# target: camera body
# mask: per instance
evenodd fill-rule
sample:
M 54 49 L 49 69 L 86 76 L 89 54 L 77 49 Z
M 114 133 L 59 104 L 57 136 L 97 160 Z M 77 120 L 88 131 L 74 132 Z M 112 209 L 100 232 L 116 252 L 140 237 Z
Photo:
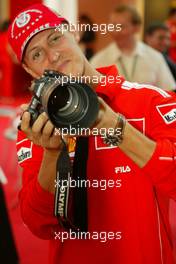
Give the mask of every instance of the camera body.
M 27 110 L 31 115 L 31 121 L 30 125 L 32 126 L 35 121 L 40 114 L 44 111 L 46 112 L 50 120 L 56 128 L 65 128 L 70 129 L 71 126 L 76 129 L 85 128 L 89 128 L 93 125 L 97 118 L 99 109 L 99 103 L 97 95 L 91 87 L 84 83 L 73 82 L 73 84 L 67 75 L 67 81 L 63 84 L 62 80 L 66 75 L 50 70 L 46 70 L 41 78 L 34 81 L 31 87 L 34 94 L 32 98 L 29 106 Z

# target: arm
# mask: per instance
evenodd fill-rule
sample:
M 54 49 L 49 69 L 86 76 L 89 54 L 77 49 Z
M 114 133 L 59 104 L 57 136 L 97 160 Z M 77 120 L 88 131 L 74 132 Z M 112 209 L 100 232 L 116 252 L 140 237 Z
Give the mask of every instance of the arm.
M 142 167 L 148 162 L 152 155 L 156 146 L 155 142 L 144 135 L 131 125 L 127 122 L 125 127 L 123 140 L 119 147 L 125 154 L 129 157 L 140 167 Z M 110 128 L 115 128 L 117 124 L 118 117 L 118 113 L 116 113 L 100 98 L 99 97 L 100 107 L 100 108 L 98 120 L 94 127 L 97 127 L 98 129 L 103 128 L 109 129 Z
M 60 153 L 60 151 L 58 151 L 44 150 L 44 153 L 40 169 L 38 176 L 38 181 L 42 187 L 44 189 L 49 192 L 54 194 L 55 190 L 54 183 L 55 183 L 56 173 L 56 165 L 58 157 Z M 49 178 L 48 176 L 49 174 Z
M 124 133 L 124 137 L 123 141 L 119 147 L 127 156 L 141 168 L 141 176 L 146 175 L 151 178 L 154 186 L 159 189 L 168 196 L 176 200 L 176 116 L 173 115 L 173 111 L 176 111 L 176 100 L 172 97 L 162 100 L 160 95 L 157 99 L 152 102 L 148 110 L 148 114 L 152 115 L 148 117 L 148 121 L 150 125 L 150 132 L 147 137 L 128 123 L 127 122 L 126 127 Z M 98 124 L 96 126 L 99 128 L 114 128 L 116 124 L 117 120 L 117 114 L 101 99 L 100 101 L 102 114 L 100 115 Z M 169 115 L 172 115 L 174 119 L 168 123 L 164 121 L 165 113 L 172 113 Z M 162 106 L 163 116 L 159 114 L 157 108 L 158 104 Z
M 56 174 L 56 165 L 57 159 L 60 153 L 61 144 L 61 140 L 59 135 L 57 134 L 53 134 L 54 128 L 52 124 L 48 119 L 47 115 L 45 113 L 41 114 L 35 122 L 31 129 L 30 124 L 30 114 L 27 112 L 25 112 L 22 119 L 21 129 L 22 129 L 30 140 L 35 144 L 44 148 L 44 152 L 43 157 L 38 176 L 38 181 L 41 186 L 47 191 L 54 193 L 54 186 Z
M 141 168 L 145 166 L 146 164 L 151 158 L 153 154 L 156 147 L 156 142 L 147 137 L 140 132 L 135 128 L 132 126 L 127 122 L 125 129 L 124 135 L 124 139 L 121 145 L 120 144 L 120 149 L 130 158 Z
M 58 219 L 54 215 L 54 183 L 56 172 L 55 170 L 56 166 L 56 161 L 59 154 L 60 144 L 60 140 L 59 135 L 55 136 L 52 134 L 53 128 L 45 115 L 40 115 L 31 130 L 29 126 L 30 117 L 28 113 L 24 113 L 22 120 L 21 129 L 25 132 L 28 138 L 21 132 L 19 132 L 17 147 L 18 151 L 18 155 L 21 155 L 21 151 L 26 149 L 30 149 L 30 158 L 23 159 L 20 164 L 23 169 L 23 186 L 19 196 L 20 200 L 20 204 L 21 214 L 24 222 L 34 234 L 43 239 L 52 239 L 56 236 L 54 232 L 58 232 L 61 228 L 58 223 Z M 45 145 L 45 148 L 41 147 Z

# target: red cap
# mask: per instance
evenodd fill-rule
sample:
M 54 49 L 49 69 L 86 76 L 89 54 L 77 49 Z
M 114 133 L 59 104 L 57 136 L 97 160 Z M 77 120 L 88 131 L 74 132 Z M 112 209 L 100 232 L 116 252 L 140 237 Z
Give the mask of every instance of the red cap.
M 38 33 L 42 31 L 50 28 L 54 28 L 61 24 L 62 22 L 66 20 L 54 11 L 42 4 L 37 4 L 29 7 L 24 10 L 19 14 L 16 17 L 9 28 L 8 33 L 9 42 L 19 61 L 22 61 L 24 49 L 31 38 Z

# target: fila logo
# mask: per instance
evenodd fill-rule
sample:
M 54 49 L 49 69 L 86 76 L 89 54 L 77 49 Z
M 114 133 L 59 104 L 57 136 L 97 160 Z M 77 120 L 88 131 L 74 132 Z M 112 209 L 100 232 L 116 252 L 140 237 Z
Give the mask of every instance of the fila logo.
M 176 122 L 176 103 L 171 103 L 173 104 L 169 104 L 161 105 L 157 106 L 157 109 L 159 113 L 165 122 L 166 124 L 170 124 L 174 122 L 175 120 Z
M 131 169 L 128 165 L 126 166 L 115 167 L 115 172 L 116 174 L 121 173 L 127 173 L 131 172 Z
M 21 163 L 25 160 L 26 160 L 32 157 L 32 149 L 30 148 L 22 147 L 22 149 L 21 147 L 17 153 L 18 157 L 18 162 Z

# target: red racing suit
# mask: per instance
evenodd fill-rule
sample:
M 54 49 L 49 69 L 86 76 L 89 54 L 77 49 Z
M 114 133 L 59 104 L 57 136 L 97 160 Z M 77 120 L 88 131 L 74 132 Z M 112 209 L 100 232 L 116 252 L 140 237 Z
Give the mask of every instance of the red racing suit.
M 142 133 L 157 142 L 156 147 L 151 158 L 144 167 L 140 168 L 117 147 L 110 147 L 104 144 L 101 136 L 90 136 L 87 168 L 87 174 L 90 181 L 96 179 L 109 181 L 111 186 L 105 189 L 88 187 L 88 227 L 90 234 L 96 231 L 100 235 L 107 233 L 108 239 L 102 241 L 101 236 L 96 239 L 68 239 L 63 242 L 55 236 L 63 230 L 53 214 L 54 200 L 54 195 L 42 189 L 37 179 L 42 159 L 43 149 L 30 142 L 23 133 L 19 131 L 17 147 L 19 162 L 23 169 L 23 185 L 20 195 L 21 214 L 24 222 L 35 235 L 43 239 L 50 240 L 50 263 L 64 264 L 71 263 L 97 264 L 101 263 L 120 264 L 173 264 L 172 242 L 168 218 L 168 202 L 170 198 L 176 200 L 176 100 L 175 95 L 155 87 L 130 83 L 121 78 L 117 79 L 118 73 L 115 66 L 98 69 L 103 75 L 110 76 L 106 85 L 102 84 L 97 87 L 97 94 L 105 100 L 114 111 L 122 113 L 127 118 L 128 122 Z M 112 184 L 112 180 L 116 181 L 121 180 L 121 187 Z M 117 232 L 121 232 L 121 238 L 117 237 Z

